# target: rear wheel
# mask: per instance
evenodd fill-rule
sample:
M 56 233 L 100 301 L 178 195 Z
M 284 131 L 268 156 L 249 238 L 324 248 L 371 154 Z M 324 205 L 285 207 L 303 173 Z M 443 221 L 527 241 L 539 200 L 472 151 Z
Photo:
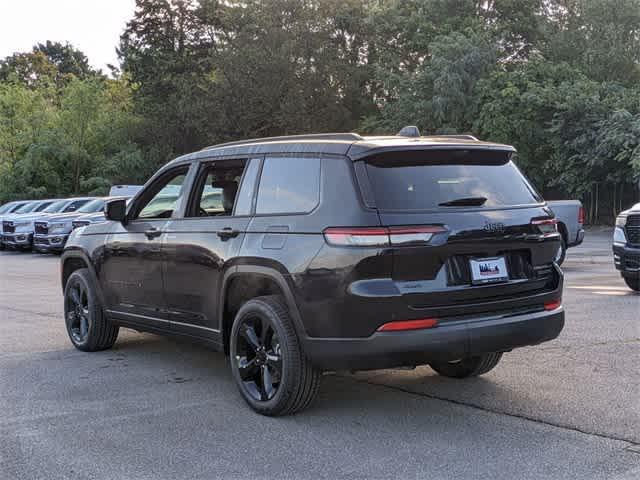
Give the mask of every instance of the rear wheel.
M 640 291 L 640 278 L 634 278 L 624 277 L 624 279 L 628 287 L 633 290 L 637 292 Z
M 253 299 L 244 304 L 237 313 L 230 336 L 230 355 L 232 375 L 245 401 L 257 412 L 264 415 L 275 416 L 292 414 L 305 408 L 313 401 L 319 389 L 321 372 L 313 367 L 303 352 L 287 309 L 281 297 L 277 296 L 266 296 Z
M 430 364 L 431 368 L 439 374 L 443 376 L 455 378 L 465 378 L 482 375 L 493 369 L 498 363 L 502 357 L 502 353 L 489 353 L 483 355 L 468 357 L 455 361 L 447 362 L 434 362 Z
M 89 352 L 103 350 L 111 348 L 117 339 L 119 327 L 111 323 L 104 315 L 98 299 L 88 270 L 85 268 L 74 271 L 70 276 L 65 286 L 64 295 L 64 311 L 66 328 L 70 339 L 74 346 L 80 350 Z

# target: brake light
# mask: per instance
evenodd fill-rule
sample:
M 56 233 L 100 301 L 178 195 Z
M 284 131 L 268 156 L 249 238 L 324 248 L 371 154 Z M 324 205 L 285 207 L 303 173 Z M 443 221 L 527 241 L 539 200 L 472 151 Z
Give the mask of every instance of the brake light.
M 324 235 L 327 242 L 332 245 L 351 246 L 389 246 L 388 230 L 384 228 L 332 228 L 324 229 Z
M 544 309 L 547 311 L 551 311 L 561 307 L 561 300 L 553 300 L 555 301 L 545 302 L 544 305 Z
M 585 223 L 585 211 L 584 207 L 581 206 L 579 209 L 578 218 L 578 223 L 583 224 Z
M 432 328 L 438 325 L 438 320 L 433 318 L 427 318 L 429 319 L 424 319 L 401 321 L 395 321 L 383 324 L 376 330 L 382 332 L 395 331 L 404 331 L 422 329 Z
M 327 242 L 332 245 L 341 246 L 357 246 L 370 247 L 374 246 L 378 247 L 411 245 L 428 243 L 432 238 L 434 234 L 446 232 L 447 230 L 441 226 L 408 226 L 404 227 L 330 227 L 324 230 L 324 235 Z
M 554 218 L 549 218 L 545 219 L 541 219 L 533 220 L 532 219 L 531 224 L 537 226 L 541 232 L 545 236 L 555 235 L 558 231 L 557 224 L 558 224 L 558 220 Z

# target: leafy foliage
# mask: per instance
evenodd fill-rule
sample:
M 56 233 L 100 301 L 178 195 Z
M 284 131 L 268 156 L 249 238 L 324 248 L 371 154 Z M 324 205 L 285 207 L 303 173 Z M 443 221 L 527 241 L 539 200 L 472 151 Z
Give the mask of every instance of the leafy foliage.
M 47 42 L 0 60 L 0 201 L 15 197 L 104 192 L 111 183 L 138 183 L 173 156 L 226 140 L 297 133 L 352 130 L 393 133 L 408 124 L 417 124 L 426 133 L 472 133 L 484 139 L 516 145 L 519 164 L 548 198 L 577 196 L 588 204 L 591 219 L 611 214 L 637 199 L 640 168 L 640 0 L 137 0 L 135 14 L 126 26 L 118 46 L 121 63 L 111 80 L 89 66 L 86 55 L 67 44 Z

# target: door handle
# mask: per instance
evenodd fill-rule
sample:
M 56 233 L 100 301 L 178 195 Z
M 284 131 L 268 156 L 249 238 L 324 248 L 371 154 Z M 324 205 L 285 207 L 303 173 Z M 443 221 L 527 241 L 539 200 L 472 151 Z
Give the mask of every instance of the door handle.
M 216 232 L 218 236 L 219 237 L 224 240 L 231 238 L 234 238 L 238 236 L 240 232 L 230 227 L 226 227 Z
M 159 230 L 155 228 L 150 228 L 144 232 L 146 236 L 149 240 L 151 240 L 158 237 L 162 234 L 161 230 Z

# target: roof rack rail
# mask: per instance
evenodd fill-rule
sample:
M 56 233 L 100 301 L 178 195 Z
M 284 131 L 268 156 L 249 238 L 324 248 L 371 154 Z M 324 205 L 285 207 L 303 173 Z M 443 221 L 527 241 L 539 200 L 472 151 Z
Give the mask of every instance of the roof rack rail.
M 447 138 L 458 139 L 467 140 L 480 141 L 476 137 L 471 135 L 465 134 L 444 134 L 442 135 L 429 135 L 426 137 L 432 137 Z
M 322 133 L 320 134 L 309 134 L 269 137 L 246 140 L 235 141 L 209 146 L 202 149 L 203 150 L 207 150 L 215 148 L 258 143 L 265 143 L 283 141 L 325 140 L 350 141 L 358 141 L 363 140 L 363 137 L 356 133 Z

